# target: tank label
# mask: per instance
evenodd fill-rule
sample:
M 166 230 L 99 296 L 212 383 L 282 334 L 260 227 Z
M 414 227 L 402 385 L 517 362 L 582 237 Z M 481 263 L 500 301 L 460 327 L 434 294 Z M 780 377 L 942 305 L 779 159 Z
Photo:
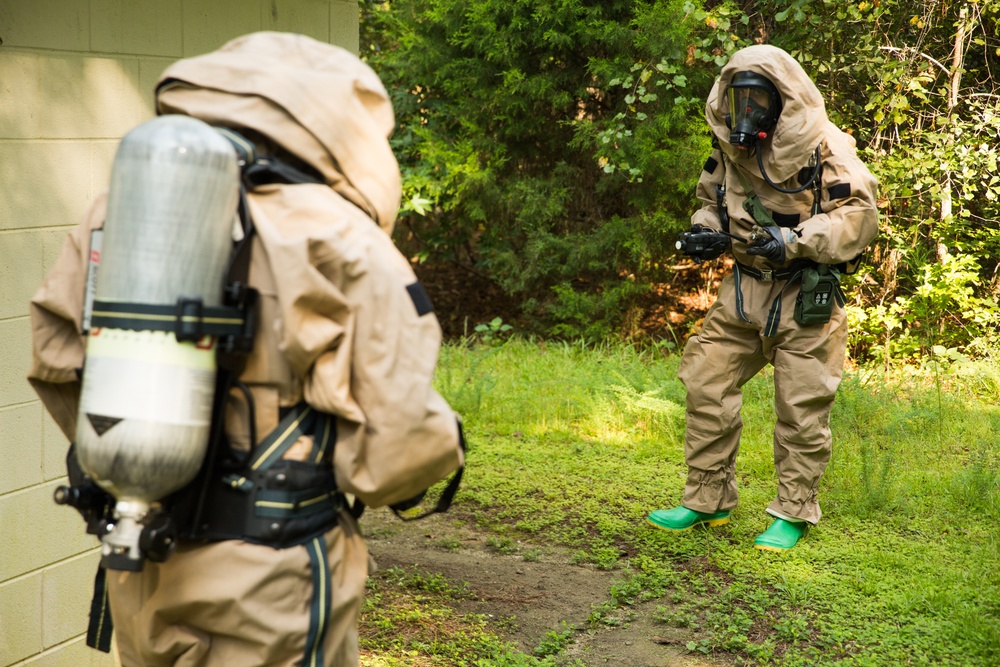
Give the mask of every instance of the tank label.
M 91 416 L 97 418 L 106 431 L 115 425 L 107 420 L 130 419 L 178 425 L 207 426 L 210 422 L 215 386 L 215 340 L 210 338 L 196 343 L 178 343 L 172 333 L 97 328 L 88 336 L 80 410 L 88 416 L 98 434 L 103 433 Z
M 85 287 L 84 307 L 82 319 L 82 329 L 84 333 L 89 332 L 96 290 L 97 274 L 101 257 L 103 234 L 103 229 L 95 229 L 90 232 L 90 245 Z
M 122 421 L 122 418 L 113 417 L 91 414 L 87 413 L 86 416 L 88 420 L 91 424 L 95 431 L 99 436 L 103 435 L 114 426 Z

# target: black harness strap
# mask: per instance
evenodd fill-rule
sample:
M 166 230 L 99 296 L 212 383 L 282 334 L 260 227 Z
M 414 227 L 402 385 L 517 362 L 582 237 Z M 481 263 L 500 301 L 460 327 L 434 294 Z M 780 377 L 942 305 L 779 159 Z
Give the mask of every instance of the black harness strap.
M 320 667 L 324 666 L 323 646 L 332 608 L 332 594 L 330 576 L 330 569 L 325 538 L 321 535 L 312 539 L 305 547 L 309 556 L 313 587 L 313 595 L 310 605 L 310 614 L 303 667 Z
M 198 523 L 186 537 L 213 541 L 235 539 L 282 548 L 305 543 L 327 531 L 336 523 L 340 510 L 346 507 L 346 500 L 338 491 L 330 462 L 336 437 L 334 417 L 300 403 L 287 414 L 278 426 L 236 466 L 221 460 L 205 486 L 205 497 Z M 314 443 L 308 461 L 287 460 L 282 458 L 303 435 L 311 435 Z
M 108 597 L 106 583 L 106 571 L 105 567 L 99 567 L 95 578 L 94 593 L 92 597 L 86 641 L 87 646 L 105 653 L 110 652 L 113 623 L 108 604 Z
M 773 300 L 764 329 L 762 333 L 765 338 L 772 338 L 777 334 L 777 330 L 780 323 L 782 299 L 780 294 Z
M 250 190 L 262 185 L 275 184 L 299 184 L 308 183 L 322 184 L 326 182 L 318 172 L 310 172 L 281 161 L 269 156 L 259 156 L 243 170 L 244 181 Z
M 272 465 L 284 455 L 300 435 L 312 431 L 319 413 L 304 403 L 294 407 L 270 434 L 254 448 L 249 467 L 253 470 L 266 469 Z
M 742 284 L 742 275 L 741 264 L 737 263 L 734 266 L 734 285 L 736 296 L 736 307 L 737 313 L 741 320 L 749 324 L 751 321 L 745 312 L 743 299 Z
M 741 263 L 737 263 L 741 272 L 763 282 L 776 282 L 786 280 L 791 280 L 799 276 L 802 270 L 817 265 L 812 260 L 804 259 L 794 260 L 785 268 L 773 270 L 763 270 L 747 265 Z
M 205 307 L 200 299 L 179 298 L 175 305 L 165 305 L 103 301 L 95 300 L 91 326 L 141 331 L 157 331 L 174 332 L 178 341 L 196 341 L 205 336 L 239 336 L 246 333 L 247 323 L 246 313 L 240 308 L 227 306 Z

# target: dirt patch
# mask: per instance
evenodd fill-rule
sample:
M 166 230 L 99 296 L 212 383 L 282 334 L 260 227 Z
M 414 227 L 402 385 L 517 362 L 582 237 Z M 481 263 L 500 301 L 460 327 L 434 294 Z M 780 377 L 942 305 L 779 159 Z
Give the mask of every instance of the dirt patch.
M 721 664 L 689 655 L 684 645 L 697 638 L 693 633 L 659 624 L 653 618 L 657 603 L 645 603 L 617 613 L 618 625 L 587 629 L 587 620 L 593 608 L 609 600 L 611 584 L 623 573 L 574 564 L 569 550 L 520 542 L 502 541 L 471 529 L 452 518 L 437 516 L 416 522 L 402 522 L 386 510 L 368 510 L 362 518 L 361 527 L 378 568 L 403 567 L 441 575 L 454 584 L 466 583 L 469 598 L 456 601 L 456 608 L 463 613 L 478 613 L 496 620 L 498 631 L 529 655 L 550 633 L 575 628 L 572 643 L 566 647 L 564 655 L 579 659 L 588 667 L 611 665 L 626 667 L 713 667 Z

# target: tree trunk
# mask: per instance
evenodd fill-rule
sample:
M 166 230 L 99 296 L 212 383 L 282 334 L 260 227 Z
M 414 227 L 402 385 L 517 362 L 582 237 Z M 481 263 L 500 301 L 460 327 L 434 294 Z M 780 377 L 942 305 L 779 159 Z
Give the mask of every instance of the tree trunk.
M 959 11 L 959 17 L 955 39 L 953 55 L 950 72 L 949 96 L 947 101 L 948 115 L 950 116 L 957 105 L 963 69 L 964 55 L 964 44 L 966 35 L 969 10 L 967 5 L 963 5 Z M 940 220 L 945 220 L 952 215 L 952 204 L 951 171 L 944 173 L 941 197 Z M 937 247 L 937 255 L 940 262 L 947 253 L 947 247 L 939 243 Z

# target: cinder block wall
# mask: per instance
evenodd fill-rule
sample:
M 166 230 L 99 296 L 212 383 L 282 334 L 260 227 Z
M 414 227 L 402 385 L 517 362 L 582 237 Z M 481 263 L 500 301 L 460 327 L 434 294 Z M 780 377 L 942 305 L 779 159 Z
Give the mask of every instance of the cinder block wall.
M 118 139 L 132 127 L 153 116 L 152 87 L 160 72 L 176 59 L 213 50 L 233 37 L 259 30 L 298 32 L 358 51 L 358 0 L 0 0 L 0 458 L 0 667 L 16 665 L 79 667 L 116 664 L 116 659 L 85 647 L 84 640 L 91 589 L 98 559 L 95 538 L 86 535 L 77 513 L 52 503 L 53 490 L 64 481 L 65 438 L 43 410 L 25 379 L 30 360 L 28 299 L 56 257 L 67 230 L 81 218 L 90 200 L 106 186 Z

